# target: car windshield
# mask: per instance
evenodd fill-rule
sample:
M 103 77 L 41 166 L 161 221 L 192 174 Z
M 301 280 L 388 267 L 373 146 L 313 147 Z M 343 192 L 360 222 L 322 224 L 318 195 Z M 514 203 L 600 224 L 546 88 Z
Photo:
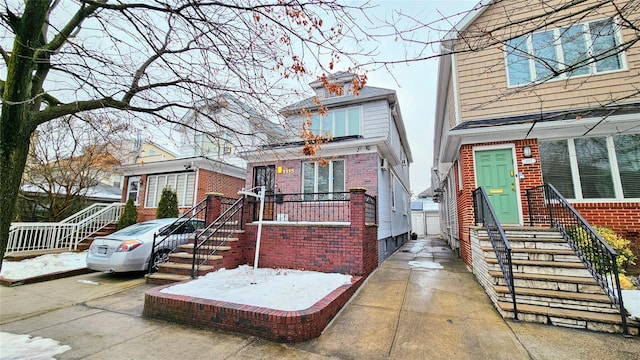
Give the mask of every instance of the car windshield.
M 142 234 L 147 232 L 157 227 L 159 225 L 156 223 L 138 223 L 140 224 L 135 224 L 125 228 L 113 233 L 113 235 L 128 236 L 133 236 Z

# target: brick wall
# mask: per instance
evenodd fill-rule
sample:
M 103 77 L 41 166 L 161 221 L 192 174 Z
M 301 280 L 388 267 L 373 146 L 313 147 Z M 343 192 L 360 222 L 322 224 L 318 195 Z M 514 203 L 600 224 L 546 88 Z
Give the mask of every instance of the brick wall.
M 202 200 L 206 197 L 206 193 L 211 192 L 221 193 L 223 196 L 237 198 L 237 192 L 245 186 L 245 180 L 204 169 L 199 169 L 198 179 L 197 198 L 196 203 Z M 144 203 L 147 180 L 147 176 L 156 174 L 146 174 L 140 176 L 141 180 L 144 184 L 139 191 L 138 202 L 138 221 L 143 221 L 155 219 L 156 213 L 156 208 L 145 208 Z M 180 212 L 188 210 L 192 207 L 179 207 Z M 126 201 L 126 187 L 123 192 L 123 201 Z M 128 184 L 128 177 L 126 177 L 123 183 Z
M 332 272 L 362 276 L 367 276 L 377 267 L 378 259 L 377 225 L 365 225 L 364 218 L 364 191 L 351 191 L 350 219 L 352 225 L 297 224 L 293 223 L 263 224 L 261 235 L 259 266 L 263 267 L 301 269 L 324 272 Z M 252 264 L 255 254 L 255 240 L 257 236 L 257 223 L 245 225 L 245 237 L 247 241 L 245 249 L 245 256 Z
M 366 188 L 369 195 L 373 196 L 377 196 L 377 192 L 378 180 L 377 175 L 379 159 L 377 153 L 363 153 L 334 158 L 345 160 L 345 189 L 356 188 Z M 278 191 L 285 193 L 298 193 L 302 192 L 302 162 L 313 161 L 311 158 L 301 158 L 303 159 L 283 160 L 275 162 L 276 172 L 275 177 L 275 181 Z M 248 167 L 246 181 L 248 187 L 253 187 L 253 168 L 257 166 L 275 165 L 272 161 L 271 163 L 253 163 Z M 278 167 L 282 167 L 283 173 L 277 173 Z

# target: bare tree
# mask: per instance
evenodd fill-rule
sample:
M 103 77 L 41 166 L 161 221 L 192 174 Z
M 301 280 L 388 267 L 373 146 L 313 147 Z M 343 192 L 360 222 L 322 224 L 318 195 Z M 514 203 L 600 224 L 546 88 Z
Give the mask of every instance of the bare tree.
M 120 147 L 122 133 L 113 131 L 99 132 L 90 127 L 91 122 L 80 121 L 76 119 L 63 118 L 50 121 L 39 126 L 32 139 L 29 157 L 24 172 L 18 204 L 17 215 L 24 222 L 26 217 L 31 220 L 59 221 L 77 211 L 85 205 L 91 190 L 106 179 L 107 174 L 113 174 L 114 167 L 121 165 L 121 161 L 112 149 Z

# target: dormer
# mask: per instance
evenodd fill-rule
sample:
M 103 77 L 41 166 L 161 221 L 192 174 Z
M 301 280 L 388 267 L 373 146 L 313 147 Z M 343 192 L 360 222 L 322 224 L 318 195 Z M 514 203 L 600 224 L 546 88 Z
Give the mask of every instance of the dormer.
M 318 98 L 323 99 L 344 96 L 349 94 L 352 87 L 352 81 L 356 75 L 348 72 L 336 72 L 338 73 L 331 74 L 326 77 L 327 81 L 333 84 L 338 84 L 342 86 L 342 91 L 340 94 L 336 92 L 330 92 L 327 88 L 323 86 L 323 82 L 319 80 L 309 83 Z

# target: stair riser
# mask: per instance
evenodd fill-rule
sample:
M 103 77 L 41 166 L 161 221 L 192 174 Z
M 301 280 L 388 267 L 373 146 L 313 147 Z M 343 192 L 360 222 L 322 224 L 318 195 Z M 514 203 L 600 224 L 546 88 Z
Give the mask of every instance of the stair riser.
M 596 285 L 587 285 L 572 283 L 568 283 L 553 281 L 532 280 L 518 279 L 514 279 L 514 284 L 516 287 L 533 289 L 552 290 L 563 291 L 592 294 L 603 294 L 602 289 Z M 503 278 L 494 278 L 494 285 L 506 286 L 506 280 Z
M 545 297 L 516 294 L 516 300 L 518 304 L 526 304 L 573 310 L 587 311 L 596 313 L 619 314 L 616 308 L 609 304 L 587 301 L 579 301 L 575 300 L 551 298 Z M 511 294 L 497 294 L 497 301 L 511 301 Z
M 614 333 L 620 334 L 623 328 L 619 325 L 592 321 L 576 320 L 536 314 L 523 313 L 519 312 L 517 318 L 521 321 L 539 323 L 571 328 L 584 329 L 601 332 Z M 514 319 L 513 312 L 500 310 L 500 312 L 504 318 Z M 639 336 L 639 329 L 629 325 L 628 330 L 631 335 L 635 336 Z
M 575 255 L 555 254 L 534 253 L 530 253 L 512 252 L 512 260 L 526 260 L 547 261 L 570 262 L 575 262 L 577 263 L 582 261 Z M 496 254 L 492 251 L 485 251 L 484 255 L 486 259 L 496 259 Z
M 161 264 L 159 267 L 159 271 L 163 273 L 179 275 L 183 275 L 190 276 L 191 274 L 191 269 L 168 268 L 163 268 Z M 198 276 L 201 276 L 209 272 L 211 272 L 209 271 L 198 270 Z M 216 271 L 214 270 L 210 270 L 212 271 Z
M 569 244 L 565 242 L 561 239 L 557 242 L 547 242 L 525 241 L 527 242 L 519 241 L 508 241 L 513 249 L 534 249 L 557 250 L 572 250 Z M 480 246 L 485 247 L 492 247 L 491 241 L 480 241 Z
M 564 268 L 554 267 L 539 266 L 523 265 L 514 265 L 512 270 L 516 273 L 538 274 L 555 275 L 569 276 L 582 277 L 591 277 L 590 273 L 585 269 Z M 500 271 L 500 268 L 498 264 L 488 264 L 488 271 Z

